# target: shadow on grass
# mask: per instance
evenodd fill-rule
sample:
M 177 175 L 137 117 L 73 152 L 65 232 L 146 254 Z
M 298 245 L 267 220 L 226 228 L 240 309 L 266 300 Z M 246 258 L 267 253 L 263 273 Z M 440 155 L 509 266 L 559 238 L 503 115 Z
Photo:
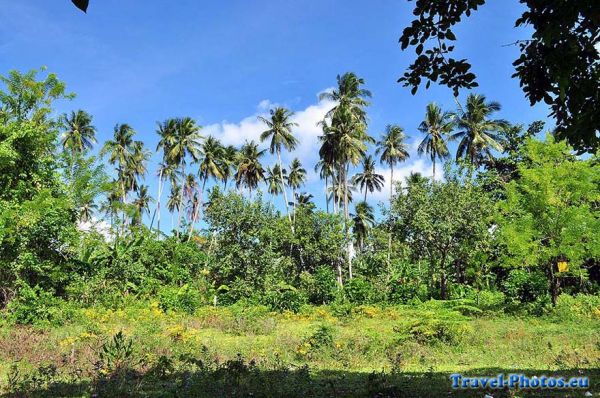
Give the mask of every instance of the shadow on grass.
M 11 392 L 0 397 L 266 397 L 304 398 L 313 397 L 341 397 L 398 398 L 413 397 L 418 398 L 437 397 L 483 397 L 487 393 L 495 398 L 510 397 L 584 397 L 586 391 L 590 391 L 596 396 L 600 391 L 600 369 L 580 371 L 566 370 L 555 372 L 528 370 L 524 372 L 527 376 L 538 375 L 573 377 L 587 376 L 590 380 L 590 388 L 586 390 L 540 390 L 516 391 L 483 389 L 477 390 L 453 390 L 449 373 L 428 372 L 424 373 L 364 373 L 337 371 L 313 371 L 305 367 L 274 370 L 262 370 L 252 364 L 234 360 L 216 369 L 205 368 L 201 362 L 197 362 L 195 370 L 175 371 L 167 366 L 156 366 L 143 374 L 127 370 L 116 370 L 111 374 L 87 381 L 61 379 L 57 377 L 53 380 L 33 379 L 11 387 Z M 494 368 L 465 371 L 464 376 L 494 376 L 500 373 L 507 375 L 518 371 Z

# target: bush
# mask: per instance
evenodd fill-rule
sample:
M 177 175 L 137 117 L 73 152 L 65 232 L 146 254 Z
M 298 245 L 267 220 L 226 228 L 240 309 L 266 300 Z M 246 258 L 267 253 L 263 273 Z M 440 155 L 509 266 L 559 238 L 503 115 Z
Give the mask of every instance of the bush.
M 328 304 L 334 300 L 338 289 L 335 272 L 329 266 L 320 266 L 315 270 L 314 275 L 304 271 L 300 276 L 301 280 L 301 289 L 306 293 L 311 304 L 321 305 L 322 304 Z
M 216 290 L 217 302 L 218 305 L 225 306 L 232 305 L 241 300 L 253 298 L 252 297 L 256 290 L 242 279 L 235 279 L 232 283 L 228 285 L 224 284 L 220 285 Z
M 578 294 L 580 295 L 572 296 L 565 294 L 563 294 L 558 297 L 556 307 L 552 309 L 552 315 L 554 316 L 559 320 L 597 319 L 600 318 L 600 296 Z
M 282 283 L 280 283 L 267 290 L 267 292 L 261 298 L 262 303 L 274 311 L 286 311 L 299 312 L 301 307 L 307 303 L 306 295 L 292 286 Z
M 55 297 L 53 292 L 43 290 L 38 286 L 33 288 L 27 285 L 23 285 L 19 290 L 16 298 L 9 303 L 8 308 L 11 320 L 19 324 L 42 324 L 49 323 L 55 325 L 59 325 L 65 321 L 70 315 L 69 306 L 62 299 Z
M 504 293 L 497 291 L 484 290 L 477 293 L 473 299 L 475 300 L 475 305 L 479 308 L 484 311 L 493 312 L 497 312 L 502 311 L 506 300 Z
M 237 335 L 268 335 L 275 329 L 275 321 L 269 312 L 269 308 L 264 306 L 256 305 L 246 301 L 241 301 L 228 308 L 231 312 L 231 318 L 227 317 L 224 323 L 221 327 L 225 332 Z
M 530 303 L 534 302 L 548 293 L 548 281 L 546 276 L 540 271 L 531 271 L 520 269 L 515 269 L 510 272 L 508 278 L 503 284 L 508 301 L 517 301 L 523 303 Z
M 389 283 L 387 301 L 392 304 L 406 304 L 416 299 L 423 301 L 429 297 L 429 293 L 426 285 L 416 281 L 407 281 L 396 278 L 393 278 Z
M 361 277 L 356 277 L 346 282 L 343 289 L 343 292 L 345 299 L 354 304 L 364 304 L 369 303 L 373 288 L 370 282 L 366 280 Z
M 458 344 L 472 331 L 469 325 L 465 321 L 426 318 L 421 320 L 415 321 L 403 326 L 394 328 L 395 332 L 400 333 L 400 339 L 403 340 L 413 339 L 422 344 L 435 344 L 439 343 L 448 344 Z
M 305 338 L 297 348 L 296 352 L 301 357 L 312 357 L 314 354 L 324 350 L 328 350 L 332 348 L 334 344 L 334 336 L 335 330 L 332 326 L 325 324 L 320 324 L 310 337 Z
M 187 284 L 180 287 L 166 287 L 160 290 L 158 295 L 159 297 L 159 307 L 164 311 L 181 311 L 192 315 L 202 304 L 202 298 L 198 290 Z

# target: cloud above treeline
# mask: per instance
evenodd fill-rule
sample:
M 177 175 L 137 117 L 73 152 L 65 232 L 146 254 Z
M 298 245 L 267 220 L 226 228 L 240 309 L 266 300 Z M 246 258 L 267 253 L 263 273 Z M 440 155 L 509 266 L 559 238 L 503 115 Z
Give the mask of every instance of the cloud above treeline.
M 296 157 L 300 159 L 308 173 L 306 190 L 314 194 L 322 195 L 323 189 L 318 181 L 318 177 L 314 170 L 314 166 L 318 160 L 318 153 L 320 145 L 319 138 L 322 132 L 319 122 L 323 120 L 327 112 L 334 106 L 333 102 L 326 100 L 319 100 L 317 95 L 315 102 L 300 110 L 294 110 L 292 121 L 299 125 L 293 130 L 300 144 L 292 153 L 283 153 L 283 160 L 286 164 Z M 207 125 L 203 130 L 203 136 L 211 135 L 219 139 L 223 144 L 240 146 L 246 141 L 253 140 L 260 143 L 260 135 L 267 127 L 257 118 L 260 116 L 268 118 L 270 109 L 282 105 L 266 99 L 258 103 L 254 113 L 238 121 L 224 121 Z M 412 173 L 418 173 L 429 178 L 432 174 L 431 164 L 416 154 L 419 140 L 415 139 L 408 143 L 411 157 L 406 162 L 396 166 L 394 172 L 394 181 L 403 181 Z M 385 177 L 385 185 L 381 192 L 369 194 L 369 202 L 388 201 L 390 184 L 390 170 L 382 164 L 376 171 Z M 275 158 L 267 154 L 263 160 L 265 164 L 275 164 Z M 260 147 L 267 148 L 269 144 L 265 142 Z M 363 196 L 357 194 L 357 198 Z

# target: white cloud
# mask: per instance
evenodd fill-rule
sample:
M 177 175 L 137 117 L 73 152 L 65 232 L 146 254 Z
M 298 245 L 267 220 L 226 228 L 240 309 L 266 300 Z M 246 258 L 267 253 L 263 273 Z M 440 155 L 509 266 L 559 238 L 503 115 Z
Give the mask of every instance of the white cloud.
M 234 145 L 238 146 L 242 144 L 247 140 L 254 140 L 258 142 L 260 138 L 260 134 L 265 130 L 264 124 L 257 119 L 258 114 L 247 117 L 237 123 L 233 123 L 225 121 L 207 126 L 203 129 L 203 135 L 211 135 L 221 140 L 224 145 Z
M 304 109 L 295 112 L 291 120 L 298 125 L 294 129 L 294 133 L 299 142 L 297 148 L 291 153 L 283 153 L 283 162 L 288 163 L 295 157 L 299 158 L 307 171 L 308 182 L 319 179 L 312 168 L 317 161 L 319 144 L 318 136 L 323 132 L 318 124 L 333 106 L 333 102 L 324 100 L 308 106 Z M 239 146 L 247 140 L 252 140 L 259 142 L 261 133 L 266 129 L 264 123 L 258 120 L 258 116 L 268 117 L 268 110 L 278 104 L 266 99 L 258 104 L 256 113 L 237 122 L 224 121 L 206 126 L 203 130 L 203 135 L 211 135 L 221 140 L 222 144 Z M 331 91 L 327 89 L 321 92 Z M 266 147 L 266 143 L 261 146 Z
M 114 238 L 111 229 L 110 224 L 107 222 L 93 217 L 90 221 L 86 222 L 79 222 L 77 226 L 78 229 L 83 232 L 97 232 L 103 236 L 106 240 L 110 241 Z
M 295 129 L 295 134 L 299 141 L 298 148 L 294 151 L 294 155 L 302 159 L 316 157 L 318 151 L 319 143 L 318 137 L 322 134 L 322 129 L 318 124 L 324 117 L 327 112 L 333 107 L 333 103 L 325 100 L 312 105 L 301 111 L 296 112 L 292 119 L 298 125 Z
M 432 166 L 423 159 L 417 159 L 409 163 L 405 163 L 394 167 L 394 181 L 405 183 L 405 179 L 412 173 L 418 173 L 426 177 L 432 177 Z M 389 199 L 390 185 L 390 180 L 391 172 L 389 168 L 377 168 L 376 172 L 384 176 L 385 180 L 384 187 L 381 192 L 374 192 L 373 194 L 369 194 L 369 198 L 378 201 L 386 201 Z M 436 174 L 436 180 L 441 177 L 437 172 Z

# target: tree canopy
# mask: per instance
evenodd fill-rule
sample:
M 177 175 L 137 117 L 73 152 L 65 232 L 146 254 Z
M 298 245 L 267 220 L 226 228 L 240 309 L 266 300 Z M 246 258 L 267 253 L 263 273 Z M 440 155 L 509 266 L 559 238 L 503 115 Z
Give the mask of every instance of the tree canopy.
M 565 139 L 579 152 L 593 152 L 600 147 L 600 85 L 600 16 L 596 2 L 585 0 L 562 1 L 544 0 L 519 0 L 527 8 L 515 22 L 515 26 L 529 26 L 534 30 L 530 38 L 517 41 L 521 54 L 513 63 L 515 70 L 514 77 L 519 79 L 521 87 L 532 105 L 543 101 L 551 107 L 551 116 L 556 119 L 556 136 Z M 417 17 L 403 31 L 399 41 L 403 50 L 413 46 L 416 57 L 399 80 L 415 94 L 423 82 L 428 89 L 432 82 L 444 85 L 453 90 L 455 97 L 463 89 L 472 89 L 479 85 L 467 59 L 456 59 L 452 57 L 456 44 L 455 26 L 485 4 L 485 0 L 416 0 L 413 13 Z

